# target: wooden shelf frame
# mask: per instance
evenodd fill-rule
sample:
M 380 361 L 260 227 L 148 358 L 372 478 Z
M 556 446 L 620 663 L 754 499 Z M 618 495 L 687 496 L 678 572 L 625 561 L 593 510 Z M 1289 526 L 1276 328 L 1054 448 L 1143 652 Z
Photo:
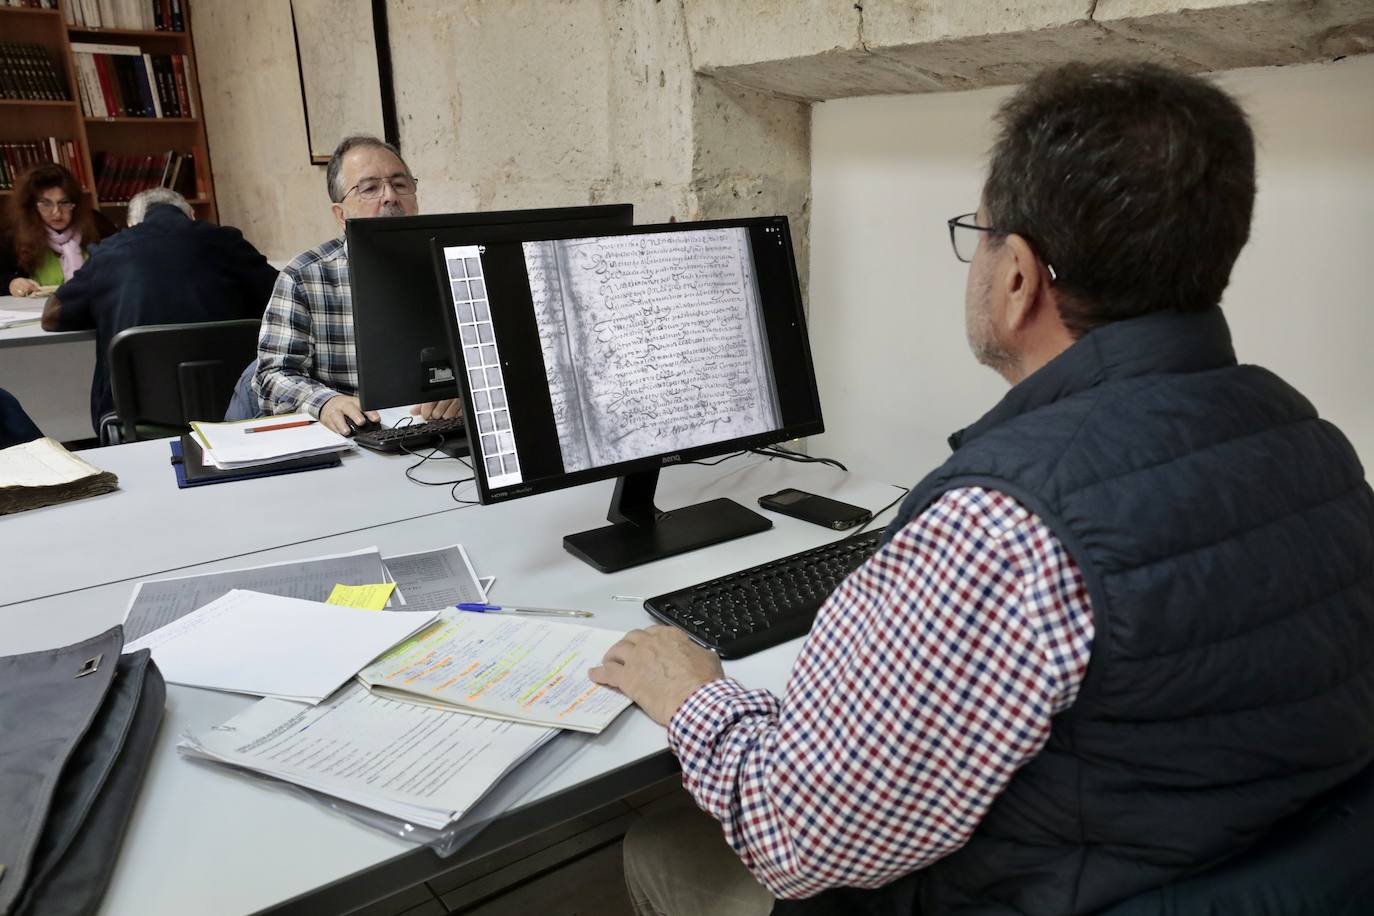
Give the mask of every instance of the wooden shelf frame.
M 185 28 L 181 31 L 159 31 L 71 26 L 66 23 L 66 7 L 77 0 L 59 0 L 59 9 L 0 6 L 0 32 L 9 40 L 41 43 L 53 54 L 71 96 L 70 100 L 0 100 L 0 142 L 28 141 L 56 135 L 60 140 L 77 140 L 81 149 L 82 165 L 93 186 L 83 190 L 116 225 L 124 224 L 128 201 L 100 202 L 94 186 L 92 135 L 102 150 L 124 155 L 162 155 L 170 149 L 194 154 L 198 180 L 203 179 L 204 193 L 188 199 L 201 218 L 218 221 L 218 209 L 193 40 L 191 0 L 181 0 Z M 186 54 L 188 86 L 198 118 L 89 117 L 82 108 L 75 62 L 71 42 L 138 45 L 141 52 Z M 2 197 L 12 192 L 0 191 Z

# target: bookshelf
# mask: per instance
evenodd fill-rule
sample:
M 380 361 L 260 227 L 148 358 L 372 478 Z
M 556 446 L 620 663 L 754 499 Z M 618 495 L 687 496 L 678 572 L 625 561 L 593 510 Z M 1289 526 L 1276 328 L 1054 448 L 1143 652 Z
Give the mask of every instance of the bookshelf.
M 97 188 L 97 168 L 102 162 L 128 165 L 123 191 L 140 183 L 156 184 L 160 174 L 137 174 L 137 162 L 148 163 L 151 156 L 155 172 L 170 152 L 192 155 L 195 181 L 187 181 L 179 188 L 191 204 L 198 218 L 219 221 L 192 39 L 190 0 L 178 0 L 184 29 L 180 31 L 85 26 L 80 0 L 56 0 L 56 9 L 6 5 L 0 0 L 0 42 L 40 45 L 52 57 L 68 100 L 0 99 L 0 144 L 55 140 L 74 142 L 77 168 L 72 169 L 82 178 L 83 192 L 97 209 L 118 226 L 126 224 L 127 195 L 102 180 L 103 199 Z M 83 102 L 81 60 L 71 45 L 136 47 L 140 53 L 159 58 L 180 54 L 189 111 L 166 117 L 92 115 L 89 102 Z M 103 7 L 130 11 L 154 0 L 114 0 Z M 12 191 L 0 189 L 0 204 L 5 203 Z

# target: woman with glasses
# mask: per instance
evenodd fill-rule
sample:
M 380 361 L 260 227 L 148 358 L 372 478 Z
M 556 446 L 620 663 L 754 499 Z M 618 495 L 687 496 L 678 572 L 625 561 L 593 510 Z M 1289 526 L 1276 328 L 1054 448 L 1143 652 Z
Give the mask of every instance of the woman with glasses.
M 68 280 L 85 261 L 88 248 L 101 237 L 93 210 L 72 173 L 61 164 L 37 165 L 21 175 L 9 200 L 7 250 L 0 257 L 8 295 L 29 296 L 45 287 L 56 287 Z

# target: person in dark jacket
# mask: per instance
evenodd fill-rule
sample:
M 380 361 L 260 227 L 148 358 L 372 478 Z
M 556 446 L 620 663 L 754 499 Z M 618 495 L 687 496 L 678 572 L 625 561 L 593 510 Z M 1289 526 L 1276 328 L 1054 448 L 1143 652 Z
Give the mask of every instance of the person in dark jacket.
M 91 420 L 98 433 L 101 418 L 114 410 L 108 364 L 108 348 L 114 336 L 127 328 L 153 324 L 202 322 L 261 317 L 278 273 L 236 228 L 197 221 L 184 197 L 172 190 L 161 188 L 141 192 L 130 201 L 128 219 L 130 228 L 93 247 L 86 265 L 46 301 L 41 324 L 46 331 L 65 331 L 95 328 L 97 352 L 91 397 Z
M 0 388 L 0 449 L 7 448 L 43 437 L 41 432 L 13 395 L 5 389 Z
M 666 729 L 687 789 L 701 809 L 641 820 L 625 840 L 625 870 L 633 903 L 644 914 L 1094 913 L 1226 868 L 1318 806 L 1326 793 L 1365 785 L 1374 756 L 1374 497 L 1350 442 L 1301 395 L 1269 371 L 1238 363 L 1219 303 L 1249 233 L 1255 190 L 1254 138 L 1240 105 L 1212 83 L 1150 64 L 1071 65 L 1042 73 L 1005 103 L 979 208 L 948 221 L 955 255 L 969 264 L 965 314 L 972 352 L 1012 386 L 993 410 L 952 438 L 953 456 L 914 487 L 872 556 L 828 598 L 800 652 L 783 699 L 725 678 L 719 661 L 672 627 L 631 631 L 589 676 L 623 691 Z M 1359 843 L 1292 885 L 1313 893 L 1284 911 L 1329 912 L 1349 901 L 1320 898 L 1338 869 L 1368 886 L 1374 875 L 1366 844 Z

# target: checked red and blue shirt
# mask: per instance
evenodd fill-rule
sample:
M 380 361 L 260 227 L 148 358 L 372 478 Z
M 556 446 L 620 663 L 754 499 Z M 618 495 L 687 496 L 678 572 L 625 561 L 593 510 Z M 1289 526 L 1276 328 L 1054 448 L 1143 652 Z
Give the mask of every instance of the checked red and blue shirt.
M 1081 571 L 1043 521 L 1005 494 L 978 487 L 947 492 L 844 581 L 822 607 L 793 669 L 784 699 L 725 678 L 703 686 L 688 699 L 669 722 L 669 743 L 681 762 L 685 786 L 701 807 L 721 822 L 727 840 L 760 882 L 778 897 L 799 898 L 836 886 L 877 887 L 962 847 L 1013 774 L 1046 744 L 1053 716 L 1072 705 L 1090 658 L 1095 627 Z

